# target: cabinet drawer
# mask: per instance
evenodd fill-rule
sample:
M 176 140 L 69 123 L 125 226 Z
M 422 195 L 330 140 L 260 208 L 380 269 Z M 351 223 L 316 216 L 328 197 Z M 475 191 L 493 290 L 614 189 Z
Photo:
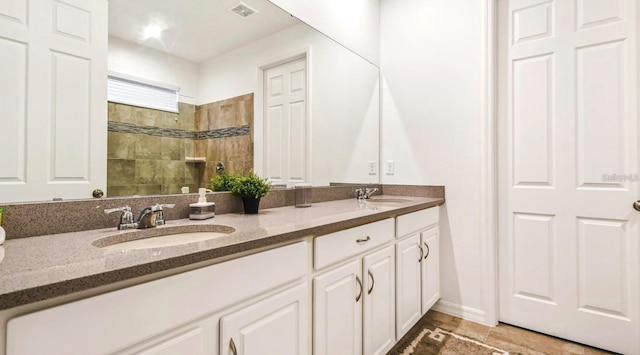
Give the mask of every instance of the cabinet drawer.
M 317 270 L 337 262 L 370 250 L 387 242 L 393 239 L 394 227 L 394 220 L 390 218 L 384 220 L 329 234 L 315 238 L 314 243 L 314 265 Z
M 400 238 L 428 227 L 437 225 L 439 217 L 439 207 L 433 207 L 431 208 L 414 212 L 399 216 L 396 219 L 396 237 Z

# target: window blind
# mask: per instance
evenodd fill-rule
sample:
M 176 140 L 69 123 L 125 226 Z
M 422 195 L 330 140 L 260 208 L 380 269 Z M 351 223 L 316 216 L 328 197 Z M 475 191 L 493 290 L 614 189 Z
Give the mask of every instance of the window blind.
M 130 105 L 178 113 L 178 98 L 179 88 L 161 85 L 127 77 L 120 76 L 115 74 L 108 74 L 108 101 Z

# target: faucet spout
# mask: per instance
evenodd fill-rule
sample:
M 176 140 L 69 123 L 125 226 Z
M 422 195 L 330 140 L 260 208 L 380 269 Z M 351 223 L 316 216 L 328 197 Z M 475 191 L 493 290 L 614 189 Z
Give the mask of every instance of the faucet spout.
M 355 194 L 357 199 L 361 200 L 362 199 L 369 199 L 371 195 L 377 191 L 378 191 L 378 188 L 360 188 L 355 190 Z

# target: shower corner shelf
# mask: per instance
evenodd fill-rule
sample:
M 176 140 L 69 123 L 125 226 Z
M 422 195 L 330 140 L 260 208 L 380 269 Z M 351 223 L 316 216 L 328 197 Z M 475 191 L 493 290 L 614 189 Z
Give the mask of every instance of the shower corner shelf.
M 185 161 L 189 163 L 206 163 L 206 157 L 185 157 Z

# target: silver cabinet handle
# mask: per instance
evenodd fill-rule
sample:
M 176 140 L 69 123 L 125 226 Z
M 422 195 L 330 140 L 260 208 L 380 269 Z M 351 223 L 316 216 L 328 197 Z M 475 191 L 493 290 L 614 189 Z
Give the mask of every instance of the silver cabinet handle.
M 356 240 L 356 243 L 363 243 L 367 242 L 371 239 L 370 236 L 366 236 L 366 238 L 361 238 Z
M 371 293 L 374 287 L 375 282 L 374 277 L 371 271 L 371 269 L 368 270 L 368 275 L 370 276 L 371 280 L 371 286 L 369 290 L 368 289 L 368 294 L 372 294 Z
M 425 242 L 424 241 L 425 248 L 426 246 L 427 252 L 425 256 L 424 255 L 424 260 L 426 260 L 429 255 L 430 251 L 430 249 L 427 243 Z
M 356 275 L 356 282 L 358 283 L 360 291 L 359 292 L 358 296 L 356 298 L 356 302 L 358 302 L 362 296 L 363 288 L 362 283 L 358 275 Z
M 229 345 L 231 350 L 233 354 L 233 355 L 237 355 L 237 350 L 235 344 L 233 340 L 233 338 L 230 339 L 230 343 Z
M 639 201 L 636 201 L 633 203 L 633 207 L 636 211 L 640 211 L 640 200 L 637 200 Z
M 421 262 L 423 260 L 424 252 L 424 251 L 421 245 L 418 246 L 420 250 L 420 256 L 418 261 Z

